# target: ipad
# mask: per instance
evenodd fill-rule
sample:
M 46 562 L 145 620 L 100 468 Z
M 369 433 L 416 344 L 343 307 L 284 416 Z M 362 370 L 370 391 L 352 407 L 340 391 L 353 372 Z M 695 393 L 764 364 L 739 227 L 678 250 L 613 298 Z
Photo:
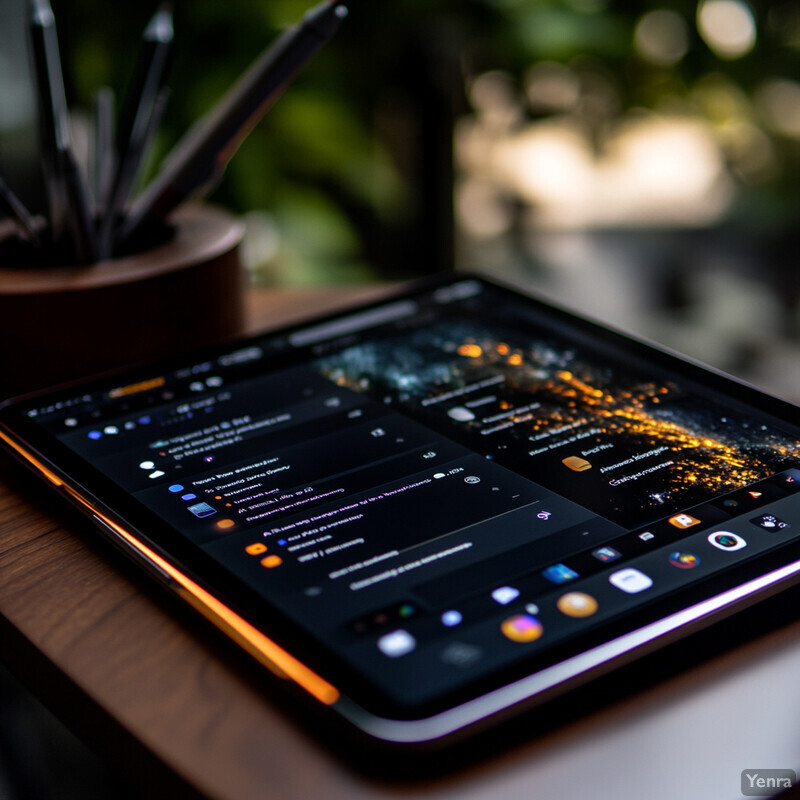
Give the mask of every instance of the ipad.
M 536 714 L 537 705 L 795 583 L 800 573 L 800 418 L 798 408 L 684 358 L 479 277 L 451 274 L 407 286 L 377 303 L 202 352 L 7 401 L 0 409 L 0 439 L 8 451 L 81 509 L 93 527 L 235 641 L 298 698 L 363 740 L 402 749 L 441 747 L 517 713 Z

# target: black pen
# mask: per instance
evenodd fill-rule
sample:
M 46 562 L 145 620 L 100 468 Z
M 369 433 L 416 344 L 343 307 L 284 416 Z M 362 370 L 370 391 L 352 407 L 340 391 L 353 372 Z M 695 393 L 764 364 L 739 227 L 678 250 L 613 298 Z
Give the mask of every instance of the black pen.
M 37 248 L 41 246 L 41 240 L 33 219 L 27 208 L 0 176 L 0 203 L 15 220 L 22 229 L 31 243 Z
M 46 185 L 49 200 L 51 230 L 54 243 L 59 244 L 66 226 L 72 234 L 76 260 L 80 263 L 88 263 L 95 260 L 96 254 L 94 225 L 91 217 L 87 190 L 72 150 L 69 117 L 64 88 L 54 15 L 48 0 L 30 0 L 30 32 L 39 105 L 41 134 Z
M 147 226 L 161 221 L 187 198 L 210 188 L 222 174 L 226 165 L 244 139 L 274 101 L 322 45 L 329 40 L 347 13 L 346 7 L 335 0 L 327 0 L 308 11 L 299 23 L 287 31 L 256 61 L 212 111 L 193 126 L 168 156 L 159 174 L 134 203 L 119 229 L 116 240 L 119 245 L 125 246 Z
M 142 36 L 142 46 L 132 80 L 121 115 L 117 138 L 117 166 L 111 190 L 106 203 L 104 215 L 100 228 L 100 245 L 101 257 L 106 258 L 111 255 L 113 234 L 121 213 L 139 174 L 143 159 L 157 129 L 157 117 L 163 110 L 167 95 L 162 92 L 172 49 L 174 33 L 171 7 L 163 4 L 149 22 Z

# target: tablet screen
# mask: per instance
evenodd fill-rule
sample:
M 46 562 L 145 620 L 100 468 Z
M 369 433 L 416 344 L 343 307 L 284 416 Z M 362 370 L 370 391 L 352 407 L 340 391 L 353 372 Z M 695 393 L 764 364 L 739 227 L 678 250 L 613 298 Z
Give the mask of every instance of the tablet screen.
M 13 407 L 44 455 L 52 439 L 71 456 L 63 470 L 211 588 L 218 585 L 227 601 L 367 707 L 403 718 L 435 713 L 633 632 L 795 561 L 800 522 L 800 435 L 788 407 L 714 374 L 504 289 L 471 278 L 415 292 L 366 309 L 192 359 Z

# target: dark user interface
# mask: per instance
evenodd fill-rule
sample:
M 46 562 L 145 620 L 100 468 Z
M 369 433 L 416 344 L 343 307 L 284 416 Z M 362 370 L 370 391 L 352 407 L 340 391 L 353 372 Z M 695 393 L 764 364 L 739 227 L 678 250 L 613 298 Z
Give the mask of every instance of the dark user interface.
M 341 656 L 394 701 L 412 708 L 649 602 L 789 540 L 800 530 L 800 443 L 754 409 L 741 408 L 544 319 L 528 304 L 469 280 L 380 312 L 249 348 L 158 378 L 32 412 L 65 443 Z M 262 365 L 270 348 L 303 352 L 303 362 L 271 372 Z

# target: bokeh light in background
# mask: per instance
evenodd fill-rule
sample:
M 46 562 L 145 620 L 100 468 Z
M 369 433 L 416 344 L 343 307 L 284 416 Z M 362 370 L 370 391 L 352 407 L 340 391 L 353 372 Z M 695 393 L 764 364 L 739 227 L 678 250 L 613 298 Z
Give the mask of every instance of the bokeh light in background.
M 492 70 L 472 76 L 468 92 L 473 112 L 457 128 L 457 155 L 463 176 L 458 197 L 459 220 L 467 234 L 486 237 L 513 224 L 497 218 L 504 207 L 508 217 L 520 213 L 514 203 L 490 199 L 492 186 L 498 195 L 527 205 L 536 226 L 571 228 L 663 226 L 705 227 L 733 219 L 744 207 L 750 224 L 795 221 L 798 201 L 788 202 L 775 220 L 784 182 L 796 180 L 800 119 L 800 86 L 791 77 L 797 70 L 799 18 L 782 6 L 771 6 L 762 13 L 763 42 L 754 11 L 742 0 L 705 0 L 699 3 L 665 3 L 662 8 L 622 14 L 613 3 L 529 2 L 506 0 L 501 4 L 511 24 L 516 10 L 522 38 L 528 37 L 533 62 L 512 72 Z M 491 223 L 479 219 L 479 208 L 492 208 Z M 537 51 L 549 59 L 535 59 Z
M 752 50 L 757 39 L 756 23 L 752 12 L 746 3 L 741 0 L 703 0 L 697 7 L 697 26 L 700 34 L 707 45 L 720 57 L 726 59 L 734 59 L 742 57 Z

